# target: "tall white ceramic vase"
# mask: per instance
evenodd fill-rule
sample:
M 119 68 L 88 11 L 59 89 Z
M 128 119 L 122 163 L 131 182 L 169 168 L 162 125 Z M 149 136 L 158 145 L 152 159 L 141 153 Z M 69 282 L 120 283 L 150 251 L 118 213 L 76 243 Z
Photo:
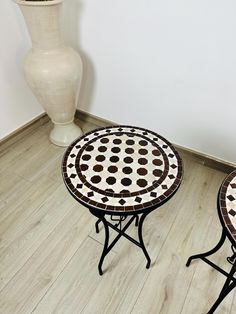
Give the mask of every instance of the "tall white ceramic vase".
M 22 11 L 32 42 L 32 47 L 27 54 L 24 63 L 24 70 L 26 80 L 39 102 L 44 108 L 54 124 L 54 127 L 50 134 L 50 140 L 55 144 L 61 146 L 68 146 L 74 139 L 82 134 L 81 128 L 74 124 L 74 118 L 82 74 L 82 64 L 81 59 L 77 52 L 64 44 L 61 32 L 61 18 L 62 4 L 63 0 L 33 1 L 16 0 Z

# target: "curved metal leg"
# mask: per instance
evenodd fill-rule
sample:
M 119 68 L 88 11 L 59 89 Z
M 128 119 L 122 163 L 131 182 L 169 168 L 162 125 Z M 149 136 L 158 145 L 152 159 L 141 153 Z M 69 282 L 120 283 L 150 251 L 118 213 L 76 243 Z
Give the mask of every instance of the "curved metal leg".
M 207 314 L 213 314 L 219 305 L 223 300 L 230 292 L 235 286 L 235 284 L 233 283 L 231 283 L 226 292 L 225 290 L 224 293 L 220 295 L 209 311 Z
M 96 233 L 99 233 L 99 223 L 101 222 L 101 218 L 100 220 L 99 218 L 95 224 Z
M 234 278 L 234 275 L 236 271 L 236 260 L 234 264 L 232 267 L 228 277 L 227 278 L 223 287 L 218 298 L 213 305 L 209 311 L 208 314 L 212 314 L 223 300 L 236 285 L 235 281 L 232 281 L 232 278 Z
M 106 256 L 109 242 L 109 230 L 107 222 L 105 218 L 106 217 L 102 217 L 101 219 L 100 217 L 100 221 L 102 221 L 104 225 L 105 232 L 105 236 L 104 245 L 102 253 L 98 266 L 99 274 L 101 275 L 103 274 L 102 267 L 103 262 L 105 257 Z
M 150 268 L 151 260 L 147 251 L 145 247 L 142 235 L 142 228 L 144 220 L 148 214 L 149 213 L 146 213 L 142 215 L 139 221 L 138 228 L 138 235 L 141 247 L 147 260 L 147 264 L 146 267 L 148 270 L 149 266 Z
M 212 314 L 216 310 L 219 305 L 227 295 L 231 292 L 234 287 L 235 289 L 236 284 L 233 280 L 233 283 L 231 279 L 232 278 L 236 270 L 236 265 L 233 265 L 233 266 L 229 274 L 229 276 L 226 280 L 224 285 L 218 298 L 213 305 L 209 311 L 208 314 Z
M 187 262 L 186 265 L 188 267 L 193 259 L 200 258 L 212 255 L 213 254 L 219 250 L 223 244 L 225 240 L 226 236 L 226 234 L 223 228 L 222 233 L 220 240 L 216 246 L 214 248 L 207 252 L 200 254 L 194 255 L 189 257 Z
M 145 213 L 140 217 L 136 214 L 131 216 L 131 217 L 122 229 L 121 224 L 126 218 L 126 216 L 121 216 L 118 220 L 118 226 L 117 224 L 113 225 L 111 222 L 106 220 L 105 218 L 105 214 L 102 214 L 97 211 L 93 209 L 89 209 L 92 214 L 98 218 L 98 219 L 95 224 L 97 234 L 99 231 L 99 222 L 103 222 L 105 233 L 105 237 L 103 250 L 100 259 L 98 266 L 98 270 L 100 275 L 102 275 L 103 274 L 102 267 L 105 256 L 107 255 L 116 243 L 120 238 L 122 236 L 126 237 L 129 240 L 135 244 L 142 249 L 147 260 L 146 268 L 150 268 L 151 260 L 147 251 L 145 247 L 142 235 L 142 228 L 144 220 L 146 217 L 151 211 Z M 125 233 L 126 229 L 131 225 L 134 220 L 135 220 L 135 225 L 138 226 L 138 232 L 139 242 Z M 109 244 L 109 227 L 110 227 L 115 230 L 118 234 L 113 241 Z M 113 221 L 117 221 L 117 219 L 112 219 Z
M 219 297 L 224 295 L 224 294 L 227 290 L 230 285 L 231 282 L 233 277 L 234 277 L 234 274 L 236 270 L 236 265 L 233 265 L 229 274 L 229 278 L 228 276 L 223 287 L 220 293 Z M 234 287 L 236 285 L 235 281 L 234 283 Z

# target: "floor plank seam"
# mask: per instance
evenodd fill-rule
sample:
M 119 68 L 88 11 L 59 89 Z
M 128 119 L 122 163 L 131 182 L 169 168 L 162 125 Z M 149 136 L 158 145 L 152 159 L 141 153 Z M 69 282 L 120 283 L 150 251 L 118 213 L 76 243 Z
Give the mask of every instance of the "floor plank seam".
M 233 312 L 233 307 L 234 301 L 236 297 L 236 291 L 234 291 L 233 294 L 232 301 L 230 309 L 229 314 L 236 314 L 234 313 Z
M 66 215 L 62 217 L 62 218 L 55 226 L 52 230 L 47 236 L 40 244 L 35 250 L 31 256 L 27 259 L 26 260 L 23 264 L 17 271 L 12 278 L 8 281 L 6 285 L 0 289 L 0 293 L 9 285 L 16 275 L 20 272 L 23 267 L 25 267 L 25 266 L 32 256 L 38 251 L 45 241 L 49 240 L 48 239 L 51 235 L 64 219 L 68 214 L 68 212 Z M 32 213 L 28 216 L 26 217 L 30 217 L 32 214 Z M 43 205 L 41 203 L 41 205 L 38 209 Z
M 39 301 L 34 308 L 30 314 L 32 314 L 36 309 L 41 302 L 50 291 L 51 288 L 56 281 L 61 275 L 64 271 L 70 262 L 74 257 L 77 253 L 77 252 L 81 247 L 89 236 L 87 236 L 80 244 L 77 249 L 76 249 L 74 253 L 62 269 L 60 273 L 58 275 L 48 288 L 44 295 L 41 297 Z
M 160 255 L 164 245 L 165 245 L 165 244 L 172 229 L 173 228 L 176 221 L 179 215 L 181 215 L 181 211 L 180 211 L 178 212 L 177 212 L 173 221 L 169 229 L 169 231 L 168 231 L 164 241 L 163 242 L 161 246 L 158 254 L 154 262 L 155 263 L 156 263 Z M 149 277 L 151 273 L 149 273 L 143 285 L 141 290 L 140 291 L 135 303 L 134 302 L 134 306 L 132 307 L 131 314 L 133 310 L 138 301 L 138 299 L 143 289 L 145 284 Z M 181 313 L 180 311 L 179 313 Z M 181 206 L 180 207 L 181 209 Z M 211 223 L 210 224 L 211 226 Z
M 190 266 L 194 267 L 193 275 L 192 276 L 191 281 L 188 288 L 184 299 L 182 308 L 180 314 L 184 314 L 184 312 L 183 312 L 186 302 L 189 292 L 191 288 L 192 283 L 196 274 L 197 274 L 198 267 L 199 267 L 202 265 L 198 263 L 203 263 L 205 262 L 200 259 L 196 259 L 198 260 L 193 260 L 191 264 L 188 268 L 192 267 Z M 208 235 L 209 230 L 213 229 L 212 228 L 212 224 L 214 224 L 214 218 L 211 214 L 209 217 L 210 218 L 210 222 L 208 228 L 208 230 L 205 237 L 203 242 L 204 244 L 202 250 L 200 249 L 201 252 L 205 252 L 209 250 L 206 246 Z M 197 254 L 195 251 L 188 255 Z M 213 269 L 213 270 L 217 275 L 217 271 Z M 232 308 L 233 300 L 232 298 L 231 308 Z M 211 269 L 212 268 L 209 268 L 209 272 Z M 209 265 L 205 265 L 208 267 L 209 267 Z M 230 314 L 230 312 L 228 313 Z M 194 265 L 195 264 L 197 265 Z
M 43 207 L 45 203 L 43 202 L 41 202 L 35 209 L 34 207 L 34 211 L 29 213 L 26 216 L 24 220 L 24 221 L 30 218 L 31 217 L 32 217 Z M 46 238 L 47 239 L 58 225 L 60 222 L 55 226 L 55 227 L 48 235 Z M 15 241 L 13 239 L 12 242 L 11 241 L 8 245 L 8 247 L 12 245 L 11 244 Z M 8 217 L 7 215 L 5 219 L 9 218 Z M 38 248 L 34 251 L 36 252 Z M 12 213 L 8 214 L 11 215 L 11 214 Z M 5 220 L 1 221 L 4 222 L 4 221 Z M 0 291 L 1 293 L 1 289 Z
M 93 237 L 94 236 L 88 235 L 88 237 L 103 247 L 103 243 L 102 243 L 98 240 Z M 115 253 L 116 255 L 118 252 L 112 249 L 111 248 L 111 252 Z
M 10 144 L 8 145 L 5 144 L 7 143 L 3 143 L 3 146 L 5 146 L 0 152 L 4 152 L 6 150 L 10 147 L 15 145 L 16 143 L 18 144 L 22 144 L 25 140 L 26 142 L 27 138 L 36 133 L 42 131 L 40 130 L 44 131 L 44 126 L 49 123 L 51 122 L 49 121 L 45 121 L 47 120 L 43 121 L 42 121 L 38 127 L 28 130 L 30 131 L 24 130 L 22 132 L 23 135 L 15 135 L 16 140 L 15 138 L 14 140 L 14 134 L 12 139 L 9 139 Z M 23 134 L 24 133 L 26 134 Z
M 187 297 L 193 281 L 194 276 L 196 272 L 197 267 L 195 267 L 195 268 L 192 275 L 188 288 L 184 299 L 183 302 L 182 308 L 181 309 L 180 314 L 184 314 L 183 311 L 186 301 Z
M 167 240 L 169 234 L 171 230 L 175 220 L 178 215 L 178 213 L 177 213 L 172 224 L 171 225 L 168 232 L 167 233 L 165 238 L 160 248 L 156 258 L 152 264 L 151 265 L 150 271 L 147 276 L 147 278 L 146 278 L 138 295 L 130 313 L 132 313 L 134 308 L 138 301 L 140 294 L 141 294 L 146 283 L 149 278 L 150 275 L 151 277 L 151 273 L 153 264 L 155 264 L 159 258 L 160 255 L 163 247 Z
M 136 305 L 138 301 L 139 297 L 142 292 L 145 285 L 148 279 L 151 274 L 152 269 L 150 267 L 150 271 L 145 280 L 143 284 L 137 297 L 132 308 L 130 312 L 130 314 L 133 312 L 134 308 Z

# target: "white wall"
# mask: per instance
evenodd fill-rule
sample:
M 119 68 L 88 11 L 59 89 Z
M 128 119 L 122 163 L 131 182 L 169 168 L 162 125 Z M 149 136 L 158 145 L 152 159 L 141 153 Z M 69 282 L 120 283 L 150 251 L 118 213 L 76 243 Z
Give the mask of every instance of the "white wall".
M 175 143 L 228 161 L 236 163 L 235 127 L 236 123 L 236 3 L 232 0 L 165 0 L 65 0 L 64 10 L 66 39 L 76 48 L 80 48 L 84 62 L 85 73 L 79 107 L 95 115 L 117 122 L 143 126 L 156 131 Z M 9 8 L 8 16 L 5 20 L 5 26 L 10 25 L 11 36 L 7 39 L 5 55 L 12 73 L 6 77 L 0 87 L 6 86 L 6 101 L 19 107 L 25 106 L 25 113 L 31 108 L 31 116 L 38 114 L 40 110 L 22 78 L 20 61 L 28 45 L 28 37 L 19 12 L 11 2 L 3 5 Z M 11 95 L 12 76 L 15 81 L 14 87 L 16 96 Z M 8 112 L 11 119 L 14 112 Z M 15 57 L 12 63 L 12 53 Z
M 83 99 L 83 109 L 102 117 L 121 123 L 126 123 L 148 127 L 164 135 L 174 143 L 203 152 L 222 159 L 236 163 L 236 21 L 235 17 L 236 3 L 232 0 L 162 0 L 71 0 L 65 3 L 68 16 L 67 33 L 71 42 L 78 43 L 87 59 L 86 70 L 90 69 L 86 78 L 91 80 L 92 96 Z
M 0 51 L 0 131 L 0 140 L 38 115 L 43 112 L 43 110 L 36 100 L 32 93 L 25 82 L 23 75 L 23 65 L 22 61 L 26 52 L 29 48 L 31 46 L 22 15 L 16 3 L 9 1 L 2 1 L 1 6 L 0 31 L 1 44 Z

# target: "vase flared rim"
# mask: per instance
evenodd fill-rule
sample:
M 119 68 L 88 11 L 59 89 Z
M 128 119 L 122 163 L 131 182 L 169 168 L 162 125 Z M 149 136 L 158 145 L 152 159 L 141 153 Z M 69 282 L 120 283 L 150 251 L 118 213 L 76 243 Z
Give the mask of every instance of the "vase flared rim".
M 23 0 L 15 0 L 15 1 L 18 5 L 31 6 L 46 6 L 55 5 L 60 3 L 64 1 L 65 0 L 55 0 L 41 1 L 27 0 L 29 1 Z

